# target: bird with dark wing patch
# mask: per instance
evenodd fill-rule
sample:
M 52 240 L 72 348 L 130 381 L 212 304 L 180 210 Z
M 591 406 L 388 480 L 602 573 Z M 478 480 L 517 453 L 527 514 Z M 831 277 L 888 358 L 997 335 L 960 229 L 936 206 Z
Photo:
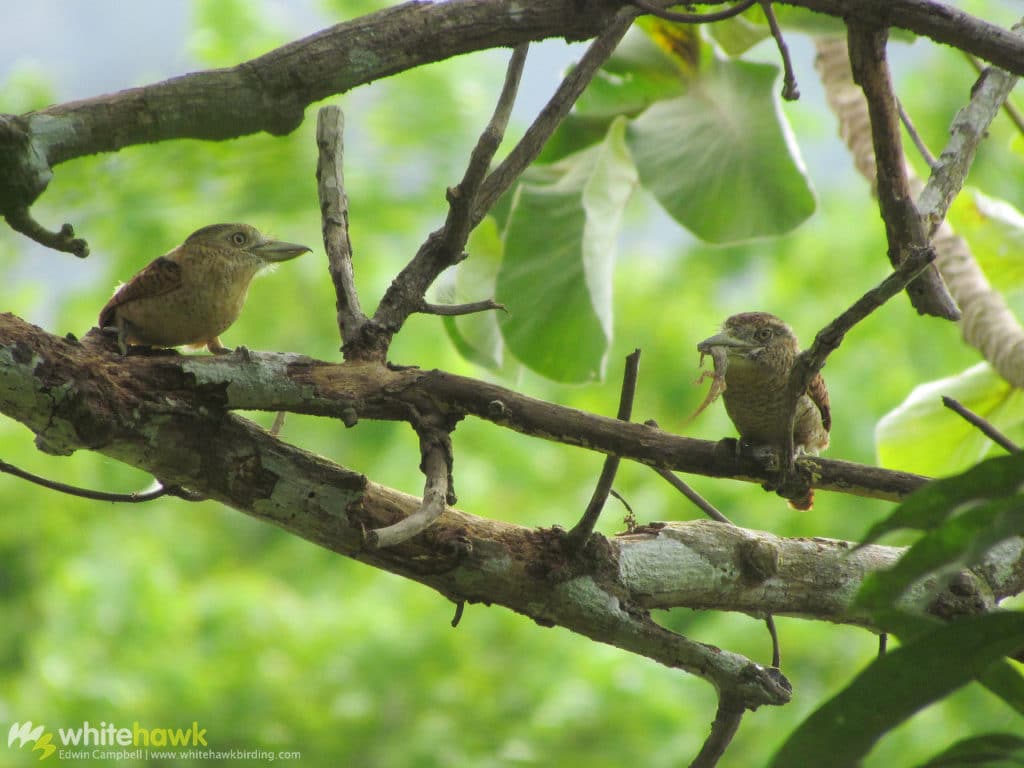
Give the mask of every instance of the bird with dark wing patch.
M 311 250 L 305 246 L 266 238 L 253 227 L 245 224 L 215 224 L 197 230 L 179 246 L 153 261 L 117 290 L 100 312 L 98 325 L 102 329 L 116 331 L 120 352 L 126 355 L 128 346 L 169 347 L 184 345 L 206 346 L 211 353 L 220 354 L 230 351 L 221 344 L 219 336 L 236 321 L 244 304 L 251 280 L 259 270 L 274 263 L 291 259 Z
M 723 360 L 725 369 L 723 396 L 727 413 L 740 434 L 741 443 L 781 450 L 786 443 L 787 405 L 786 391 L 790 373 L 800 351 L 797 339 L 790 327 L 772 314 L 761 312 L 735 314 L 726 320 L 719 333 L 699 343 L 698 350 L 707 354 L 717 349 L 716 361 Z M 829 398 L 823 377 L 818 372 L 798 400 L 793 431 L 793 441 L 796 452 L 815 454 L 828 448 L 831 417 Z M 799 509 L 811 509 L 814 494 L 810 491 L 805 498 L 790 499 L 791 505 Z

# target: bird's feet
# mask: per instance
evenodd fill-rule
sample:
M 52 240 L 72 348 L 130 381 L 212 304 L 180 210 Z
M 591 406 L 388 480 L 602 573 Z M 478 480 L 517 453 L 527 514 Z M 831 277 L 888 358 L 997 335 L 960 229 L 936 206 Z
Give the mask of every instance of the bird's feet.
M 782 469 L 781 452 L 776 446 L 765 444 L 756 444 L 740 440 L 735 440 L 735 455 L 737 459 L 742 458 L 750 459 L 757 463 L 765 472 L 776 473 Z

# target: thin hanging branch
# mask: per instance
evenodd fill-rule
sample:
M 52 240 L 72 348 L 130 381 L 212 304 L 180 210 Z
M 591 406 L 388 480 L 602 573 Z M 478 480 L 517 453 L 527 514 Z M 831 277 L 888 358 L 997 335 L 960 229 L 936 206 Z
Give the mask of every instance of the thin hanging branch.
M 710 518 L 726 524 L 733 525 L 732 521 L 728 518 L 684 481 L 668 469 L 655 468 L 655 472 L 664 479 Z
M 655 467 L 655 472 L 664 479 L 699 509 L 712 519 L 726 524 L 733 525 L 731 521 L 713 505 L 705 499 L 688 484 L 669 470 Z M 643 424 L 655 428 L 660 428 L 656 420 L 650 419 Z
M 765 617 L 765 622 L 772 644 L 772 652 L 771 667 L 778 669 L 781 664 L 781 651 L 779 638 L 777 628 L 772 614 L 768 613 Z
M 799 88 L 796 79 L 788 47 L 786 43 L 781 29 L 779 25 L 770 0 L 760 0 L 760 4 L 767 20 L 773 37 L 778 48 L 783 65 L 784 75 L 782 98 L 791 101 L 798 100 L 800 96 Z
M 90 252 L 86 240 L 75 237 L 74 227 L 69 223 L 64 223 L 59 231 L 54 232 L 47 229 L 36 221 L 27 207 L 21 206 L 6 211 L 3 215 L 11 228 L 44 246 L 60 251 L 71 253 L 80 258 L 86 258 Z
M 70 485 L 34 474 L 1 460 L 0 461 L 0 472 L 11 475 L 48 489 L 69 495 L 92 500 L 122 503 L 142 503 L 166 496 L 172 496 L 188 501 L 204 501 L 206 497 L 178 486 L 161 484 L 153 490 L 125 494 L 92 490 Z
M 570 550 L 579 550 L 592 534 L 613 484 L 620 461 L 618 455 L 610 454 L 606 456 L 598 482 L 591 499 L 580 520 L 567 534 L 566 541 Z M 636 349 L 626 357 L 619 405 L 616 418 L 627 423 L 631 418 L 638 377 L 640 350 Z
M 899 116 L 905 130 L 921 156 L 929 167 L 930 169 L 934 169 L 936 164 L 936 159 L 929 149 L 917 130 L 909 115 L 906 111 L 901 101 L 897 99 L 897 107 Z
M 652 2 L 645 0 L 630 0 L 631 4 L 650 14 L 662 19 L 674 22 L 690 24 L 699 24 L 712 23 L 735 17 L 752 7 L 759 0 L 742 0 L 734 5 L 721 11 L 702 14 L 677 12 L 671 11 Z M 674 5 L 679 3 L 671 2 L 667 5 Z

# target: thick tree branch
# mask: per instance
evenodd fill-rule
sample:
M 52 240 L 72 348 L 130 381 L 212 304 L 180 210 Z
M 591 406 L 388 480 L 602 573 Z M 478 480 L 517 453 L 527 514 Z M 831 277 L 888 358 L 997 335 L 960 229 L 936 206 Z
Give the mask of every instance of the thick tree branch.
M 1004 104 L 1019 79 L 999 69 L 988 69 L 983 72 L 972 90 L 971 100 L 957 115 L 950 128 L 950 140 L 933 165 L 929 179 L 918 197 L 919 213 L 925 221 L 930 235 L 934 235 L 947 213 L 949 207 L 964 185 L 978 147 L 987 134 L 989 125 Z
M 148 390 L 198 409 L 289 411 L 338 418 L 352 425 L 362 418 L 408 421 L 411 408 L 428 413 L 442 405 L 451 419 L 473 416 L 528 435 L 619 456 L 654 467 L 762 484 L 777 478 L 756 460 L 722 448 L 719 443 L 683 437 L 640 424 L 625 422 L 524 396 L 501 386 L 435 370 L 393 369 L 374 363 L 332 364 L 293 354 L 251 352 L 241 355 L 121 358 L 109 340 L 94 332 L 86 336 L 81 347 L 69 344 L 9 314 L 0 314 L 0 344 L 34 350 L 56 342 L 64 346 L 58 355 L 69 367 L 64 372 L 69 381 L 99 376 L 115 381 L 129 374 L 138 382 L 140 398 Z M 902 499 L 929 480 L 923 476 L 819 457 L 801 457 L 794 470 L 815 488 L 895 501 Z M 36 425 L 44 443 L 51 440 L 46 422 Z M 56 453 L 61 451 L 61 434 L 52 439 Z M 113 403 L 110 407 L 130 409 L 131 403 Z
M 342 23 L 230 68 L 197 72 L 138 88 L 54 106 L 22 116 L 0 115 L 0 215 L 30 222 L 29 208 L 48 185 L 54 166 L 77 157 L 118 150 L 126 146 L 184 138 L 220 141 L 262 131 L 281 136 L 298 127 L 309 104 L 390 75 L 460 54 L 555 37 L 577 40 L 591 38 L 604 29 L 622 4 L 612 0 L 543 0 L 513 5 L 503 0 L 457 0 L 443 3 L 410 2 Z M 876 27 L 896 26 L 958 48 L 1018 75 L 1024 74 L 1024 41 L 1010 32 L 944 4 L 925 0 L 788 0 L 791 4 Z M 35 227 L 36 234 L 84 254 L 87 244 Z
M 906 29 L 931 40 L 969 52 L 988 62 L 1019 75 L 1024 75 L 1024 42 L 1010 31 L 973 16 L 952 5 L 931 0 L 778 0 L 781 4 L 798 6 L 846 20 L 851 20 L 874 27 Z
M 892 565 L 903 550 L 874 544 L 853 550 L 849 543 L 825 539 L 788 539 L 709 521 L 651 525 L 611 539 L 592 537 L 587 558 L 567 558 L 558 532 L 525 528 L 448 509 L 422 534 L 387 550 L 365 549 L 362 530 L 388 526 L 416 512 L 422 501 L 375 484 L 365 477 L 285 443 L 251 422 L 220 410 L 214 402 L 281 376 L 266 369 L 287 367 L 284 356 L 174 358 L 117 358 L 87 339 L 81 345 L 51 335 L 0 314 L 0 410 L 35 431 L 40 448 L 59 454 L 87 448 L 144 470 L 170 484 L 187 487 L 339 553 L 427 584 L 454 600 L 487 601 L 697 673 L 713 681 L 728 683 L 750 662 L 668 634 L 646 619 L 645 610 L 680 606 L 738 611 L 761 617 L 768 612 L 870 626 L 868 618 L 850 609 L 851 599 L 866 574 Z M 948 615 L 986 610 L 997 600 L 1024 589 L 1024 568 L 1012 567 L 1021 560 L 1024 542 L 1016 538 L 1001 545 L 952 592 L 944 592 L 934 604 Z M 391 374 L 382 365 L 331 365 L 335 392 L 345 388 L 356 398 L 404 379 L 374 379 L 379 374 Z M 204 360 L 243 370 L 235 382 L 192 381 L 193 364 Z M 748 702 L 779 703 L 779 696 L 756 669 Z M 293 385 L 292 398 L 323 398 L 309 382 Z M 931 585 L 924 581 L 906 594 L 907 604 L 918 603 Z M 610 427 L 643 429 L 649 439 L 665 433 L 607 418 Z M 212 398 L 199 407 L 194 394 L 201 390 Z M 566 515 L 553 509 L 553 523 Z

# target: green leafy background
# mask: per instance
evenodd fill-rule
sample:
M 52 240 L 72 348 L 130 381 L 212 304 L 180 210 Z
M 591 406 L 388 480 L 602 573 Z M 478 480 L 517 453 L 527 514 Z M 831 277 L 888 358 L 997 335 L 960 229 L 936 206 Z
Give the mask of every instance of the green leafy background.
M 451 629 L 452 604 L 423 587 L 351 562 L 214 504 L 169 500 L 129 507 L 61 497 L 3 475 L 0 479 L 0 723 L 28 720 L 68 728 L 87 720 L 172 728 L 199 721 L 215 749 L 299 750 L 308 765 L 448 766 L 686 764 L 699 749 L 715 710 L 711 686 L 647 661 L 491 607 L 469 606 L 459 628 Z M 677 58 L 678 81 L 650 51 L 638 55 L 668 88 L 643 83 L 628 109 L 613 95 L 598 109 L 595 92 L 551 145 L 548 168 L 538 169 L 470 245 L 473 274 L 449 274 L 437 292 L 473 299 L 494 295 L 510 305 L 511 314 L 447 321 L 415 316 L 395 339 L 391 360 L 496 380 L 531 395 L 606 414 L 614 413 L 623 356 L 637 346 L 644 350 L 635 413 L 676 431 L 701 400 L 695 345 L 732 312 L 762 308 L 784 317 L 805 340 L 887 273 L 884 234 L 865 182 L 854 175 L 815 85 L 811 47 L 792 36 L 802 101 L 780 105 L 766 67 L 776 53 L 762 42 L 742 65 L 715 59 L 706 42 L 694 56 Z M 217 145 L 182 140 L 63 164 L 35 210 L 42 222 L 72 220 L 93 246 L 87 261 L 37 249 L 0 227 L 2 306 L 56 333 L 85 334 L 115 284 L 210 220 L 244 220 L 316 250 L 253 285 L 247 308 L 224 342 L 337 359 L 333 293 L 319 241 L 312 107 L 302 128 L 284 139 L 256 136 Z M 493 51 L 408 72 L 333 100 L 347 110 L 346 167 L 358 288 L 369 308 L 444 213 L 444 188 L 460 177 L 466 156 L 490 111 L 506 53 Z M 765 192 L 765 204 L 793 203 L 800 216 L 753 241 L 727 214 L 702 223 L 727 238 L 710 238 L 665 202 L 643 152 L 645 109 L 695 97 L 703 75 L 750 71 L 765 86 L 740 102 L 769 122 L 779 110 L 796 136 L 818 203 L 794 186 Z M 949 440 L 975 441 L 953 418 L 915 441 L 931 418 L 903 405 L 925 381 L 972 376 L 980 357 L 961 342 L 956 326 L 917 316 L 901 296 L 856 327 L 825 369 L 834 405 L 833 457 L 898 467 L 949 475 L 992 451 L 977 444 L 951 467 Z M 572 525 L 588 500 L 602 457 L 527 438 L 469 419 L 453 435 L 461 508 L 527 525 Z M 784 671 L 795 687 L 793 703 L 748 714 L 723 765 L 766 765 L 802 720 L 847 686 L 875 658 L 876 638 L 863 630 L 779 617 Z M 873 747 L 866 766 L 918 765 L 970 734 L 1022 732 L 1022 717 L 979 684 L 971 684 L 907 720 Z M 812 514 L 794 512 L 756 486 L 697 477 L 692 483 L 740 525 L 784 534 L 859 539 L 893 509 L 881 502 L 819 492 Z M 312 417 L 289 416 L 282 437 L 412 494 L 422 490 L 415 436 L 403 425 L 363 422 L 353 431 Z M 934 151 L 975 77 L 959 58 L 929 43 L 896 44 L 900 96 Z M 289 40 L 272 4 L 196 2 L 188 45 L 206 67 L 230 65 Z M 62 459 L 40 454 L 23 426 L 0 419 L 0 457 L 34 472 L 92 488 L 131 491 L 150 484 L 143 474 L 87 451 Z M 761 623 L 747 616 L 678 610 L 657 619 L 693 637 L 768 662 L 770 645 Z M 1020 148 L 1007 121 L 997 120 L 972 172 L 972 184 L 1019 210 L 1024 206 Z M 586 246 L 566 251 L 574 270 L 561 306 L 549 302 L 554 240 L 509 238 L 547 194 Z M 696 511 L 645 468 L 626 463 L 616 484 L 642 521 L 696 518 Z M 20 113 L 56 101 L 46 74 L 6 73 L 0 111 Z M 712 407 L 687 431 L 712 440 L 733 432 L 721 407 Z M 596 200 L 598 178 L 633 185 L 632 194 Z M 974 202 L 977 226 L 1012 227 L 990 207 Z M 599 526 L 608 535 L 623 528 L 622 509 L 610 504 Z M 370 9 L 337 0 L 326 11 L 339 21 Z M 898 406 L 912 414 L 886 431 L 875 425 Z M 966 3 L 968 9 L 997 19 L 1000 3 Z M 717 207 L 756 206 L 723 189 L 706 192 L 733 195 Z M 999 231 L 985 234 L 986 253 L 1000 254 Z M 603 212 L 599 229 L 584 215 L 587 201 Z M 14 764 L 35 764 L 28 752 L 9 752 Z M 615 86 L 631 66 L 624 63 L 604 84 Z M 624 160 L 627 150 L 639 169 L 635 183 Z M 902 531 L 886 543 L 910 543 L 914 535 Z M 1022 438 L 1019 418 L 1002 426 Z M 794 159 L 790 178 L 805 178 Z

